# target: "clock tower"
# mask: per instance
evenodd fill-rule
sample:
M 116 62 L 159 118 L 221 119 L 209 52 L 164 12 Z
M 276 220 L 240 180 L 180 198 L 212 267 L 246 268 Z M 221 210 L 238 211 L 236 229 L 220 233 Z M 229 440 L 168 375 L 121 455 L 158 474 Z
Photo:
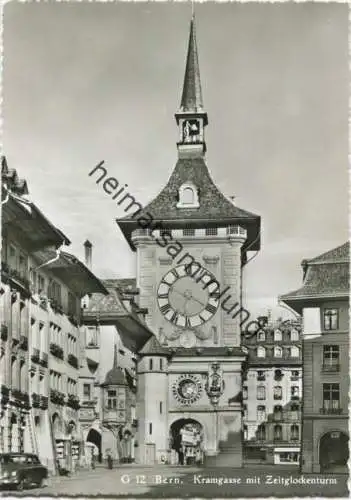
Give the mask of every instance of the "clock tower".
M 241 367 L 246 355 L 241 348 L 241 331 L 240 324 L 243 320 L 241 307 L 242 271 L 248 251 L 260 249 L 260 217 L 238 207 L 221 192 L 214 183 L 205 162 L 206 147 L 205 134 L 208 118 L 203 103 L 195 29 L 194 16 L 191 21 L 184 81 L 180 109 L 175 115 L 179 131 L 177 163 L 167 183 L 153 201 L 133 214 L 117 221 L 119 226 L 137 257 L 137 284 L 139 291 L 139 307 L 147 310 L 146 323 L 155 334 L 139 353 L 137 407 L 139 426 L 139 463 L 189 463 L 205 461 L 214 465 L 241 466 Z

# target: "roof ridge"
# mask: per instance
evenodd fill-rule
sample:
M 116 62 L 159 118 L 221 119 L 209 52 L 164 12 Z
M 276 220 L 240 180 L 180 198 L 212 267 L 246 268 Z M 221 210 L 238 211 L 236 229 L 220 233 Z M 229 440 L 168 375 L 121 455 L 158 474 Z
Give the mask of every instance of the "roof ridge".
M 349 260 L 349 241 L 344 243 L 315 257 L 311 259 L 307 259 L 304 261 L 308 264 L 320 263 L 337 262 L 335 261 L 348 262 Z

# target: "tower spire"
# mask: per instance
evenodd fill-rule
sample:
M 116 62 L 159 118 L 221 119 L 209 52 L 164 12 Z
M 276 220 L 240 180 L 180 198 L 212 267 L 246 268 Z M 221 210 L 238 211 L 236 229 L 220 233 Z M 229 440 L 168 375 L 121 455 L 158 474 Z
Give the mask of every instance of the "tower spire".
M 181 104 L 181 111 L 186 112 L 197 112 L 203 110 L 203 105 L 201 85 L 196 38 L 195 21 L 194 2 L 192 2 L 192 16 L 190 24 L 190 29 L 186 64 Z
M 196 40 L 194 2 L 192 0 L 192 17 L 190 23 L 190 29 L 184 79 L 180 109 L 175 115 L 176 120 L 179 127 L 180 139 L 177 143 L 179 158 L 200 157 L 204 155 L 206 151 L 206 147 L 204 134 L 204 130 L 208 122 L 207 114 L 204 110 L 203 104 L 200 75 L 197 46 Z

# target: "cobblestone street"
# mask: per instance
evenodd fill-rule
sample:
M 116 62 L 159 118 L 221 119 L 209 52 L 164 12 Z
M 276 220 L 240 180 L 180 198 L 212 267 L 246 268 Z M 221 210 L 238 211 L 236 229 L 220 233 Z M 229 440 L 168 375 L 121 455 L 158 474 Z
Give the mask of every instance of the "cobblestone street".
M 297 482 L 301 477 L 297 473 L 275 468 L 257 471 L 245 469 L 209 469 L 170 467 L 155 468 L 133 467 L 121 467 L 117 469 L 110 470 L 99 468 L 92 471 L 81 471 L 76 476 L 67 478 L 57 477 L 49 478 L 47 486 L 41 489 L 29 489 L 19 495 L 24 496 L 51 495 L 60 496 L 73 495 L 77 496 L 104 495 L 155 498 L 203 497 L 207 498 L 226 497 L 267 497 L 271 496 L 280 497 L 300 496 L 337 497 L 347 497 L 347 475 L 324 476 L 316 475 L 304 475 L 303 480 L 308 481 L 313 479 L 322 482 L 327 478 L 335 484 L 282 484 L 286 482 Z M 14 492 L 4 492 L 4 494 L 13 496 Z

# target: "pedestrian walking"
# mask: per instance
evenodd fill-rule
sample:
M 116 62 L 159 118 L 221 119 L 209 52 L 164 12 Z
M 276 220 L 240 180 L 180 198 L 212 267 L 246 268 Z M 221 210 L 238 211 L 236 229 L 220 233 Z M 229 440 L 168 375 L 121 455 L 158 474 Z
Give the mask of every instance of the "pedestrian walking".
M 111 453 L 112 452 L 108 452 L 107 455 L 107 463 L 108 469 L 113 469 L 113 461 Z

